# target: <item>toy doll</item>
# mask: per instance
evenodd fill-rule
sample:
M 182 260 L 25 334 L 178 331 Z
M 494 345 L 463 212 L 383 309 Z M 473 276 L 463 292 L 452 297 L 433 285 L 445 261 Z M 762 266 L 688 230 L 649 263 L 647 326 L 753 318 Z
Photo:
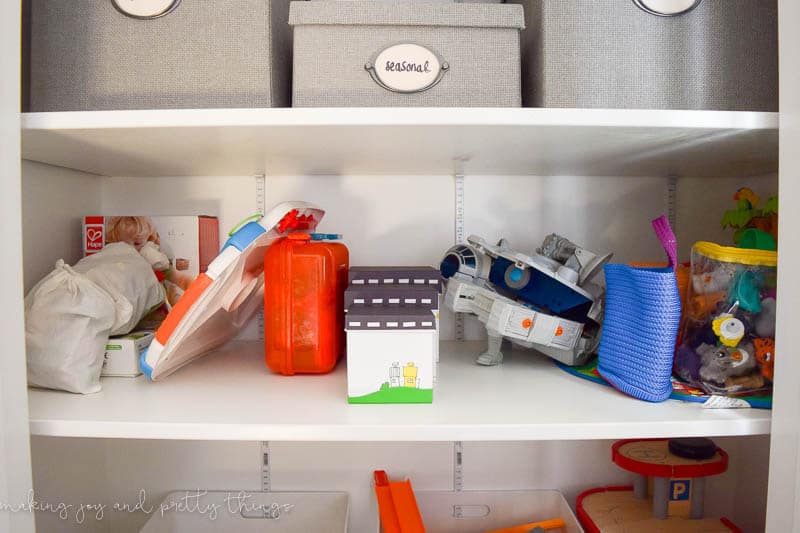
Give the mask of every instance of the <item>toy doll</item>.
M 147 242 L 152 242 L 156 245 L 160 245 L 159 236 L 150 218 L 142 216 L 119 216 L 117 217 L 109 217 L 106 227 L 106 243 L 121 242 L 126 242 L 130 244 L 140 251 Z
M 151 219 L 145 216 L 120 216 L 118 217 L 109 217 L 106 229 L 106 243 L 119 242 L 125 242 L 133 246 L 144 255 L 149 256 L 158 253 L 163 254 L 163 261 L 158 261 L 154 258 L 148 258 L 155 269 L 163 272 L 168 306 L 173 306 L 183 294 L 193 280 L 193 276 L 181 271 L 187 268 L 185 259 L 171 257 L 168 250 L 162 249 L 159 236 Z

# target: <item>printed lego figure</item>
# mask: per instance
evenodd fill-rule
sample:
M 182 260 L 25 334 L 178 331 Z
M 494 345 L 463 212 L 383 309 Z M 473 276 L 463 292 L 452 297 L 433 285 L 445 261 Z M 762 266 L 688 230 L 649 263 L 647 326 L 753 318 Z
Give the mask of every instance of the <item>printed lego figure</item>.
M 403 367 L 404 387 L 411 388 L 417 388 L 419 381 L 417 378 L 418 368 L 414 366 L 414 362 L 409 362 L 408 365 Z
M 394 362 L 390 368 L 390 377 L 389 381 L 390 387 L 399 387 L 402 385 L 401 370 L 398 362 Z

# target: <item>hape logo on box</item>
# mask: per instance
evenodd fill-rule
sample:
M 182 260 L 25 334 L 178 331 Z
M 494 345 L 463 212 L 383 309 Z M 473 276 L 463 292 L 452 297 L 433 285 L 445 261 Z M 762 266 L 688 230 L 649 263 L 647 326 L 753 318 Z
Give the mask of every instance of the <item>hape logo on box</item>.
M 85 233 L 85 251 L 100 251 L 104 246 L 104 227 L 102 224 L 98 225 L 88 225 L 87 223 Z

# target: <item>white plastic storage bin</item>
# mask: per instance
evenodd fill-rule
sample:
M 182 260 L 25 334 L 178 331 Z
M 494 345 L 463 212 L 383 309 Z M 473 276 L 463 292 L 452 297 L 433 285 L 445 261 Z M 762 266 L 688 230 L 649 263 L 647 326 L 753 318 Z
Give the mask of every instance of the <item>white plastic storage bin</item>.
M 349 495 L 342 492 L 252 492 L 220 491 L 208 492 L 189 490 L 172 492 L 157 506 L 141 532 L 146 533 L 198 533 L 223 531 L 236 532 L 324 533 L 348 533 Z
M 583 530 L 562 494 L 554 490 L 530 490 L 528 491 L 466 491 L 456 492 L 434 491 L 421 491 L 415 492 L 416 501 L 424 522 L 427 533 L 484 533 L 495 529 L 511 527 L 532 522 L 560 518 L 564 520 L 566 527 L 557 533 L 583 533 Z
M 524 5 L 527 29 L 523 33 L 523 105 L 534 107 L 591 108 L 691 109 L 761 111 L 778 111 L 777 0 L 511 0 Z
M 407 2 L 308 1 L 291 3 L 289 21 L 294 30 L 293 107 L 405 106 L 458 107 L 519 107 L 521 103 L 520 70 L 520 30 L 524 27 L 522 9 L 520 5 Z
M 26 0 L 30 5 L 30 112 L 129 109 L 283 107 L 290 105 L 291 31 L 287 23 L 289 0 L 228 0 L 206 1 L 154 0 L 145 1 L 115 0 L 82 0 L 72 1 Z

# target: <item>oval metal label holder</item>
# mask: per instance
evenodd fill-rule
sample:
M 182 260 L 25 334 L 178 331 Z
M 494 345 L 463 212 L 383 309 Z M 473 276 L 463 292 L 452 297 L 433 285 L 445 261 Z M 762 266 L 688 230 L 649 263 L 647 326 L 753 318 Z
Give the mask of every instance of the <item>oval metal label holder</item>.
M 450 67 L 437 53 L 421 45 L 407 42 L 403 42 L 386 47 L 375 55 L 373 59 L 367 62 L 364 67 L 376 84 L 388 91 L 401 94 L 412 94 L 427 91 L 438 84 Z
M 111 0 L 111 2 L 118 11 L 124 15 L 132 18 L 145 20 L 158 18 L 166 15 L 172 12 L 179 5 L 181 0 Z
M 702 0 L 633 0 L 635 5 L 644 11 L 653 15 L 665 17 L 672 17 L 682 15 L 694 9 L 700 4 Z

